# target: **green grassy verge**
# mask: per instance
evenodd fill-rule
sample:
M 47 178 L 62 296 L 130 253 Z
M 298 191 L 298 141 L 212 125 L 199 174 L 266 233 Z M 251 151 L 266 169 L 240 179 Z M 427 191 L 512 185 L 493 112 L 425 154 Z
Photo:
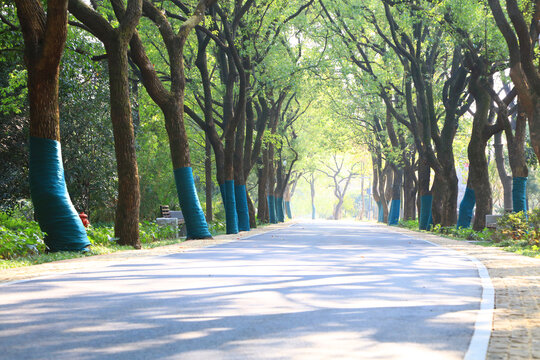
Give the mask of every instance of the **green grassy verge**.
M 29 220 L 21 215 L 0 212 L 0 269 L 6 269 L 39 264 L 56 261 L 111 253 L 134 249 L 129 246 L 121 246 L 116 243 L 114 237 L 114 228 L 112 224 L 95 224 L 87 228 L 87 235 L 92 245 L 90 251 L 86 253 L 76 252 L 63 252 L 47 253 L 47 248 L 43 240 L 44 236 L 36 222 Z M 177 238 L 174 230 L 168 227 L 161 227 L 152 222 L 142 222 L 139 228 L 139 234 L 142 248 L 147 249 L 179 243 L 185 240 L 185 238 Z M 225 233 L 225 224 L 216 221 L 209 224 L 209 228 L 213 236 Z

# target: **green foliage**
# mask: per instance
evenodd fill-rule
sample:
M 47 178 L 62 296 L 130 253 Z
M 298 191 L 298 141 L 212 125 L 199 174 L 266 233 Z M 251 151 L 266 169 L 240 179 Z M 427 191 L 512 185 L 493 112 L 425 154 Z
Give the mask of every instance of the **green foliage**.
M 52 254 L 46 254 L 47 248 L 43 241 L 44 234 L 40 229 L 38 223 L 27 218 L 31 213 L 31 209 L 22 205 L 20 208 L 12 210 L 9 214 L 0 210 L 0 259 L 9 260 L 14 260 L 15 264 L 9 266 L 0 264 L 0 268 L 34 264 L 84 256 L 79 252 L 63 252 Z M 96 224 L 87 227 L 87 235 L 92 244 L 91 251 L 88 255 L 109 253 L 120 250 L 126 250 L 132 248 L 117 245 L 114 236 L 114 228 L 112 224 Z M 177 242 L 177 235 L 175 230 L 167 226 L 160 226 L 152 222 L 142 222 L 140 226 L 140 239 L 144 248 L 149 248 Z M 220 232 L 225 225 L 217 222 L 214 227 L 215 233 Z
M 525 256 L 540 257 L 540 209 L 535 209 L 525 214 L 524 212 L 504 214 L 498 221 L 496 230 L 492 230 L 486 228 L 479 232 L 469 228 L 441 227 L 439 224 L 433 227 L 432 232 L 445 236 L 458 239 L 477 241 L 483 244 L 491 244 L 502 247 L 508 251 L 515 252 Z M 413 230 L 418 230 L 418 221 L 405 221 L 401 220 L 399 226 Z
M 493 241 L 503 246 L 510 246 L 517 245 L 523 247 L 538 247 L 540 244 L 540 209 L 538 208 L 526 213 L 522 212 L 504 214 L 497 222 L 497 229 L 493 237 Z
M 149 244 L 160 240 L 176 238 L 177 236 L 176 231 L 172 228 L 168 226 L 160 226 L 153 222 L 143 221 L 139 227 L 139 233 L 141 244 Z M 115 244 L 114 229 L 113 224 L 96 224 L 88 227 L 87 230 L 88 237 L 93 246 L 96 245 L 108 246 L 111 244 Z
M 438 234 L 445 235 L 460 239 L 475 241 L 490 241 L 492 234 L 492 230 L 486 228 L 479 232 L 474 230 L 470 228 L 461 228 L 457 229 L 455 226 L 443 227 L 439 225 L 435 225 L 432 230 L 433 232 Z
M 400 220 L 399 222 L 399 226 L 412 230 L 418 230 L 419 226 L 418 220 Z
M 442 227 L 438 224 L 433 226 L 431 230 L 434 233 L 455 238 L 467 240 L 478 241 L 489 241 L 493 232 L 487 228 L 480 232 L 477 232 L 469 228 L 462 228 L 458 229 L 454 226 L 446 227 Z M 419 225 L 417 220 L 400 220 L 399 226 L 412 230 L 418 231 Z
M 208 222 L 208 224 L 209 230 L 213 236 L 226 233 L 226 225 L 224 221 L 216 220 L 212 220 L 214 221 Z
M 28 220 L 23 217 L 9 215 L 5 212 L 0 212 L 0 259 L 9 259 L 26 256 L 34 255 L 42 253 L 46 250 L 46 246 L 43 241 L 44 232 L 42 233 L 37 222 Z
M 176 238 L 177 236 L 176 230 L 168 226 L 160 226 L 154 222 L 145 221 L 140 224 L 140 237 L 141 243 L 146 244 L 154 242 L 159 240 Z

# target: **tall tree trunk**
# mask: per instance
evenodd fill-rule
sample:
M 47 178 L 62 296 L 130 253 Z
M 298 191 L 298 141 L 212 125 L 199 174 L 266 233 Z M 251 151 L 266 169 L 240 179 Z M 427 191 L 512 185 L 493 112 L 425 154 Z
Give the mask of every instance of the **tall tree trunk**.
M 474 96 L 476 104 L 476 110 L 473 122 L 473 127 L 470 141 L 468 146 L 469 172 L 467 187 L 474 190 L 476 205 L 476 210 L 474 218 L 473 229 L 480 232 L 485 226 L 485 216 L 492 213 L 492 198 L 491 187 L 489 179 L 488 165 L 485 151 L 489 139 L 485 134 L 485 129 L 488 124 L 489 111 L 491 100 L 489 93 L 481 85 L 478 73 L 482 74 L 485 72 L 474 69 L 469 87 L 471 94 Z
M 518 114 L 516 118 L 516 126 L 515 135 L 512 135 L 511 129 L 507 128 L 506 133 L 509 157 L 509 161 L 512 173 L 512 208 L 514 212 L 527 211 L 527 203 L 526 199 L 527 189 L 528 168 L 525 155 L 526 125 L 526 118 L 525 113 L 521 111 L 522 107 L 518 100 Z
M 107 52 L 110 88 L 111 119 L 113 127 L 118 176 L 118 197 L 115 220 L 115 237 L 119 238 L 118 244 L 130 245 L 137 249 L 141 247 L 139 239 L 139 214 L 140 196 L 138 170 L 136 159 L 135 139 L 129 94 L 128 63 L 128 45 L 142 12 L 142 0 L 128 0 L 127 8 L 123 10 L 123 3 L 116 1 L 112 3 L 120 25 L 115 29 L 97 12 L 90 8 L 80 0 L 69 0 L 69 11 L 88 27 L 103 43 Z
M 377 220 L 379 222 L 383 222 L 383 208 L 382 204 L 383 198 L 379 189 L 385 187 L 381 185 L 381 181 L 384 181 L 384 178 L 382 174 L 382 157 L 379 151 L 372 151 L 372 165 L 373 173 L 372 190 L 372 194 L 373 198 L 377 204 L 378 215 Z
M 431 208 L 432 206 L 432 196 L 429 190 L 430 178 L 430 172 L 431 170 L 426 159 L 420 153 L 418 164 L 418 203 L 419 223 L 419 230 L 428 230 L 432 222 Z
M 403 188 L 404 196 L 404 220 L 416 220 L 416 185 L 415 187 L 416 180 L 414 168 L 409 164 L 406 163 L 404 167 Z
M 258 206 L 257 217 L 261 223 L 265 223 L 269 222 L 269 212 L 267 198 L 268 176 L 268 149 L 264 149 L 262 156 L 262 163 L 258 170 L 258 177 L 259 181 L 258 186 Z
M 274 145 L 270 143 L 268 151 L 268 169 L 267 192 L 269 215 L 269 219 L 270 223 L 277 223 L 277 216 L 275 206 L 275 193 L 276 177 L 275 172 L 274 149 Z
M 334 207 L 333 215 L 333 219 L 336 220 L 340 220 L 342 216 L 342 209 L 344 200 L 343 198 L 339 198 L 338 201 Z
M 508 176 L 505 166 L 505 162 L 503 150 L 502 137 L 502 132 L 495 135 L 494 145 L 495 151 L 495 159 L 497 167 L 499 177 L 503 187 L 503 202 L 505 211 L 509 211 L 513 209 L 512 202 L 512 176 Z
M 115 220 L 115 237 L 119 238 L 118 244 L 129 245 L 140 249 L 139 232 L 139 214 L 140 198 L 138 169 L 136 155 L 134 130 L 131 115 L 131 108 L 129 98 L 128 67 L 127 43 L 115 38 L 110 40 L 107 47 L 109 71 L 111 114 L 111 118 L 113 126 L 114 141 L 118 175 L 118 197 Z
M 389 208 L 388 204 L 389 204 L 392 198 L 392 188 L 394 179 L 394 174 L 390 166 L 387 165 L 383 171 L 384 175 L 385 181 L 384 183 L 385 187 L 379 189 L 379 192 L 383 194 L 384 201 L 382 202 L 383 208 L 384 219 L 383 220 L 384 223 L 388 223 Z
M 81 251 L 90 245 L 85 230 L 69 197 L 65 181 L 62 160 L 60 142 L 58 90 L 59 66 L 67 36 L 67 0 L 48 0 L 46 14 L 39 0 L 16 0 L 16 5 L 25 45 L 25 61 L 28 72 L 28 85 L 30 112 L 30 160 L 29 164 L 30 176 L 30 189 L 36 217 L 42 231 L 46 233 L 45 242 L 51 251 Z
M 212 176 L 212 161 L 211 157 L 212 153 L 211 144 L 208 135 L 205 135 L 205 183 L 206 205 L 206 219 L 208 222 L 213 221 L 212 196 L 213 191 Z
M 311 199 L 312 215 L 312 216 L 313 221 L 316 217 L 315 197 L 315 178 L 313 174 L 312 174 L 309 182 L 310 184 L 310 195 Z
M 246 193 L 247 199 L 247 200 L 249 215 L 250 228 L 255 229 L 253 228 L 257 228 L 256 217 L 256 213 L 254 204 L 249 194 L 249 192 Z
M 449 158 L 446 163 L 439 172 L 435 174 L 434 183 L 432 189 L 433 198 L 432 211 L 433 223 L 446 227 L 455 225 L 457 220 L 457 206 L 458 184 L 458 180 L 454 165 L 453 154 L 451 153 L 445 153 Z M 445 155 L 440 155 L 439 158 L 444 158 Z
M 393 178 L 391 200 L 391 204 L 387 223 L 390 225 L 397 225 L 399 222 L 400 213 L 401 205 L 401 194 L 403 182 L 403 169 L 395 165 L 392 170 L 393 172 Z
M 539 161 L 540 161 L 540 97 L 537 93 L 532 95 L 533 109 L 532 114 L 528 116 L 529 134 L 530 132 L 531 145 Z
M 359 217 L 358 215 L 359 220 L 363 220 L 364 212 L 365 208 L 364 189 L 364 176 L 362 176 L 361 179 L 361 196 L 360 194 L 361 200 L 360 208 Z
M 246 180 L 248 174 L 244 174 L 244 151 L 245 129 L 246 118 L 245 113 L 240 116 L 240 121 L 239 121 L 235 136 L 234 167 L 235 195 L 237 215 L 238 217 L 238 227 L 239 231 L 250 231 L 250 224 L 249 207 L 247 199 Z

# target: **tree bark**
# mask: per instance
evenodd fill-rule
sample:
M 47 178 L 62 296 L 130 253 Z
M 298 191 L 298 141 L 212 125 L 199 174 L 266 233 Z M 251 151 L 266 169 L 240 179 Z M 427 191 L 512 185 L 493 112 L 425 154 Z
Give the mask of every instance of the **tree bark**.
M 36 219 L 42 231 L 46 233 L 45 242 L 51 251 L 80 251 L 90 245 L 84 228 L 70 200 L 64 177 L 60 143 L 58 86 L 60 64 L 67 36 L 68 15 L 67 10 L 68 0 L 48 0 L 46 14 L 40 0 L 16 0 L 15 4 L 24 40 L 24 58 L 28 73 L 28 87 L 30 111 L 30 133 L 29 180 L 32 200 L 34 205 Z
M 417 191 L 416 184 L 417 180 L 416 179 L 414 167 L 407 163 L 404 167 L 403 185 L 404 197 L 404 215 L 403 213 L 404 220 L 416 220 L 416 195 Z
M 310 190 L 311 203 L 312 211 L 312 219 L 316 219 L 316 215 L 315 198 L 315 178 L 313 174 L 312 174 L 310 180 L 309 178 Z
M 508 176 L 505 166 L 505 162 L 503 150 L 502 137 L 502 131 L 501 133 L 496 134 L 494 143 L 495 153 L 495 159 L 499 177 L 503 187 L 503 202 L 505 211 L 511 211 L 513 207 L 512 202 L 512 176 Z
M 258 206 L 257 217 L 261 223 L 265 223 L 269 222 L 269 212 L 267 200 L 268 174 L 269 169 L 268 166 L 268 149 L 264 149 L 262 155 L 262 163 L 258 170 L 258 177 L 259 181 L 258 188 Z
M 383 171 L 385 180 L 384 185 L 386 186 L 378 191 L 383 194 L 384 202 L 383 200 L 384 223 L 388 223 L 389 208 L 388 204 L 389 204 L 392 198 L 392 193 L 394 178 L 394 174 L 390 166 L 387 165 Z
M 208 222 L 213 221 L 212 197 L 213 193 L 212 172 L 212 157 L 211 159 L 212 153 L 211 144 L 208 135 L 205 135 L 205 184 L 206 206 L 206 219 Z
M 474 190 L 476 202 L 476 208 L 473 225 L 473 229 L 480 232 L 485 226 L 485 216 L 492 213 L 492 196 L 489 178 L 488 165 L 485 152 L 489 138 L 486 134 L 486 128 L 488 124 L 489 111 L 491 99 L 489 94 L 480 82 L 480 76 L 485 73 L 478 63 L 477 67 L 473 68 L 471 81 L 469 87 L 470 91 L 476 102 L 476 111 L 473 120 L 473 127 L 470 141 L 468 146 L 469 172 L 467 187 Z
M 123 42 L 118 39 L 110 39 L 107 47 L 109 70 L 111 114 L 117 163 L 118 179 L 118 199 L 115 217 L 115 237 L 119 238 L 118 243 L 124 245 L 130 245 L 136 248 L 140 248 L 139 233 L 139 211 L 140 201 L 138 167 L 136 159 L 135 138 L 131 114 L 131 109 L 129 97 L 127 42 Z
M 112 120 L 118 176 L 118 198 L 115 219 L 115 237 L 119 238 L 118 244 L 129 245 L 140 249 L 139 232 L 139 216 L 140 196 L 138 170 L 136 158 L 134 130 L 129 96 L 128 61 L 128 45 L 142 12 L 142 0 L 128 0 L 127 8 L 123 9 L 123 4 L 117 1 L 113 1 L 113 6 L 120 23 L 119 27 L 115 29 L 98 13 L 87 6 L 81 0 L 69 0 L 69 11 L 88 27 L 103 43 L 107 52 L 110 87 L 111 121 Z

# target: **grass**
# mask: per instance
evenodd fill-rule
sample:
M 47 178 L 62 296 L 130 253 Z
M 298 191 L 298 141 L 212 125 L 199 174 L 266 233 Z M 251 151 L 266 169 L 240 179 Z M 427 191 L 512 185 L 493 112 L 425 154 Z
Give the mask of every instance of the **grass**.
M 24 256 L 11 259 L 6 259 L 0 260 L 0 269 L 5 269 L 21 267 L 46 263 L 63 260 L 88 257 L 97 255 L 110 254 L 120 251 L 135 250 L 130 246 L 123 246 L 110 242 L 112 243 L 106 245 L 102 244 L 96 244 L 91 247 L 91 251 L 86 253 L 76 252 L 58 252 Z M 173 239 L 157 240 L 150 243 L 142 243 L 142 249 L 148 249 L 180 243 L 186 240 L 184 238 Z
M 85 253 L 79 252 L 61 252 L 47 253 L 47 248 L 43 240 L 45 234 L 41 232 L 38 224 L 32 220 L 31 213 L 15 212 L 7 213 L 0 210 L 0 269 L 7 269 L 34 265 L 57 261 L 112 253 L 134 249 L 130 246 L 120 246 L 114 240 L 114 225 L 109 223 L 100 223 L 92 224 L 87 230 L 88 239 L 91 243 L 91 250 Z M 175 231 L 168 227 L 161 227 L 152 222 L 144 221 L 139 225 L 139 235 L 142 249 L 149 249 L 184 242 L 185 238 L 176 237 Z M 210 232 L 214 236 L 225 233 L 225 223 L 218 221 L 208 223 Z

